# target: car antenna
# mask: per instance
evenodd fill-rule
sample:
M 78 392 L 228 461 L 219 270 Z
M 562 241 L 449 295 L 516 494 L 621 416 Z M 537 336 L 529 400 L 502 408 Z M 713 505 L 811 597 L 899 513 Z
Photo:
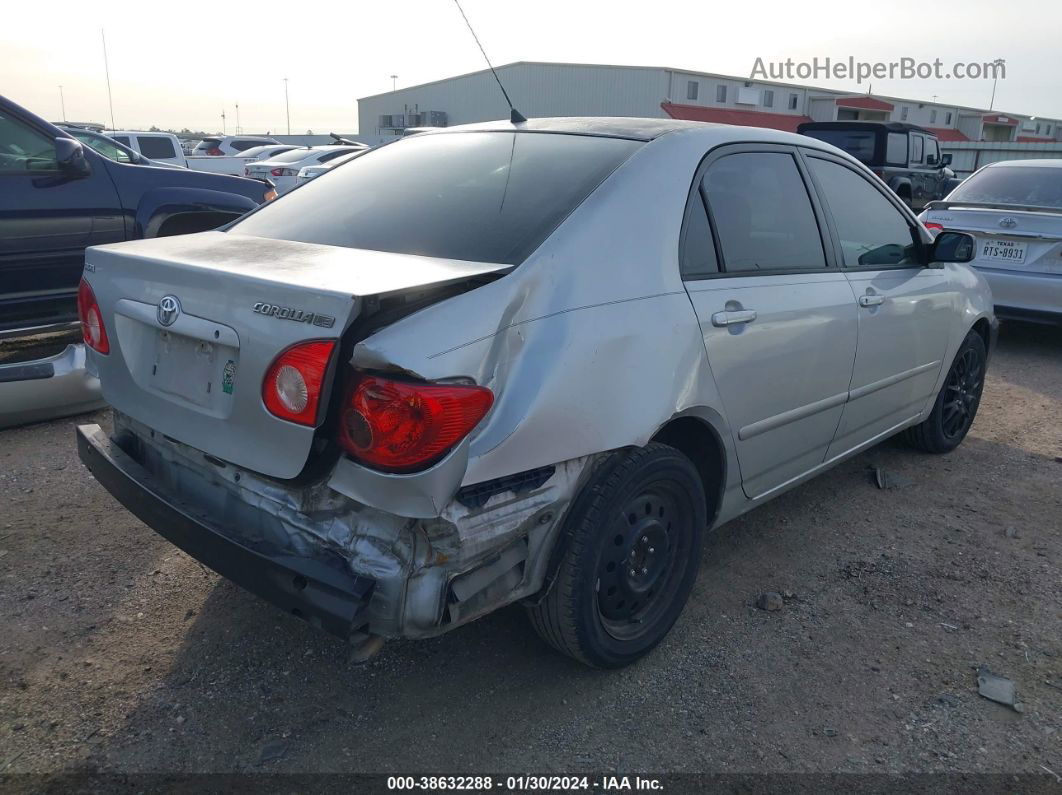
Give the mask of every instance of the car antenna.
M 510 121 L 514 124 L 526 122 L 527 120 L 514 106 L 501 81 L 487 55 L 458 0 L 454 0 L 455 4 L 458 8 L 467 26 L 500 88 L 506 101 L 510 108 Z

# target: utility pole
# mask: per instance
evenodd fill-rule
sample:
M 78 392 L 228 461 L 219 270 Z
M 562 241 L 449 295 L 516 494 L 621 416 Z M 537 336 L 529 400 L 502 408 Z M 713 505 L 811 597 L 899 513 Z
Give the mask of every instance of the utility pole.
M 239 106 L 237 101 L 235 104 L 236 116 L 236 123 L 235 134 L 238 135 L 240 134 Z
M 391 77 L 393 85 L 392 88 L 393 93 L 396 89 L 396 85 L 397 75 L 392 74 L 390 77 Z
M 998 74 L 994 77 L 989 109 L 991 111 L 994 107 L 994 100 L 996 92 L 996 88 L 998 80 Z
M 288 90 L 288 77 L 283 79 L 284 82 L 286 111 L 287 129 L 287 134 L 291 135 L 290 120 L 290 108 Z
M 61 107 L 61 116 L 63 121 L 66 121 L 65 107 L 65 103 L 63 95 L 63 89 L 62 85 L 58 85 Z
M 109 106 L 111 122 L 111 130 L 116 129 L 113 112 L 113 103 L 111 89 L 111 85 L 109 77 L 109 68 L 106 45 L 104 29 L 101 28 L 101 38 L 103 46 L 103 51 L 105 66 L 105 71 Z
M 222 127 L 222 134 L 225 135 L 226 133 L 226 129 L 225 124 L 226 120 L 226 116 L 224 108 L 221 113 Z

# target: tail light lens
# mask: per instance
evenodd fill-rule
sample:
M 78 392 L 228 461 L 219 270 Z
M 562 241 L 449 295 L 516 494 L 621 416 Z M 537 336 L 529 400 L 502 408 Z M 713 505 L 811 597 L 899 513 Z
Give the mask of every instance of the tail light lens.
M 494 397 L 488 388 L 473 385 L 431 384 L 400 381 L 356 372 L 348 387 L 339 422 L 339 440 L 343 448 L 357 460 L 379 469 L 392 472 L 409 472 L 424 469 L 438 461 L 455 445 L 468 435 L 492 406 Z
M 301 425 L 316 426 L 323 384 L 335 342 L 318 340 L 300 343 L 285 350 L 276 358 L 268 370 L 262 386 L 263 401 L 268 411 L 279 418 Z
M 944 228 L 943 225 L 935 222 L 928 222 L 928 221 L 924 223 L 925 228 L 932 232 L 938 232 L 943 231 Z
M 94 293 L 86 280 L 82 278 L 79 285 L 77 300 L 78 313 L 85 344 L 101 354 L 109 354 L 109 342 L 103 321 L 102 314 Z
M 285 168 L 278 168 L 271 169 L 270 174 L 275 177 L 288 176 L 297 176 L 297 171 L 293 169 Z
M 212 147 L 207 150 L 206 154 L 210 156 L 222 156 L 223 152 L 217 147 Z

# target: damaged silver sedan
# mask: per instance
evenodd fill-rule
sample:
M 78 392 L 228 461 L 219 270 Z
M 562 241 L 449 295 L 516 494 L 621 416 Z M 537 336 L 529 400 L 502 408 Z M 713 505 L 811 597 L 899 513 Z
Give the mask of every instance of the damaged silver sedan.
M 115 417 L 111 436 L 93 425 L 78 428 L 79 455 L 100 482 L 147 525 L 235 582 L 371 654 L 388 638 L 433 637 L 512 602 L 523 602 L 542 637 L 559 650 L 594 666 L 617 667 L 638 659 L 661 641 L 682 611 L 698 571 L 704 533 L 900 430 L 924 451 L 947 452 L 960 443 L 975 417 L 995 328 L 991 297 L 981 277 L 962 264 L 972 255 L 968 237 L 948 232 L 935 241 L 865 167 L 828 144 L 783 132 L 662 120 L 558 119 L 454 128 L 403 139 L 323 175 L 221 231 L 90 248 L 79 303 L 87 343 Z

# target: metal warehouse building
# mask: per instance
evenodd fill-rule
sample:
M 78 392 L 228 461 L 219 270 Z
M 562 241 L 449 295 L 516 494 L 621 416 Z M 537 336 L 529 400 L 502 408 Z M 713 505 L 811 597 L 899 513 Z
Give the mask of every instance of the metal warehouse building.
M 761 127 L 792 131 L 803 121 L 853 120 L 910 122 L 934 131 L 944 144 L 987 141 L 1002 144 L 1045 144 L 1044 150 L 1058 151 L 1055 142 L 1062 141 L 1062 121 L 953 105 L 847 92 L 671 68 L 534 62 L 515 62 L 496 69 L 517 108 L 527 117 L 574 116 L 610 116 L 665 117 Z M 489 69 L 358 99 L 360 134 L 367 139 L 386 140 L 413 126 L 445 126 L 507 118 L 508 108 Z

